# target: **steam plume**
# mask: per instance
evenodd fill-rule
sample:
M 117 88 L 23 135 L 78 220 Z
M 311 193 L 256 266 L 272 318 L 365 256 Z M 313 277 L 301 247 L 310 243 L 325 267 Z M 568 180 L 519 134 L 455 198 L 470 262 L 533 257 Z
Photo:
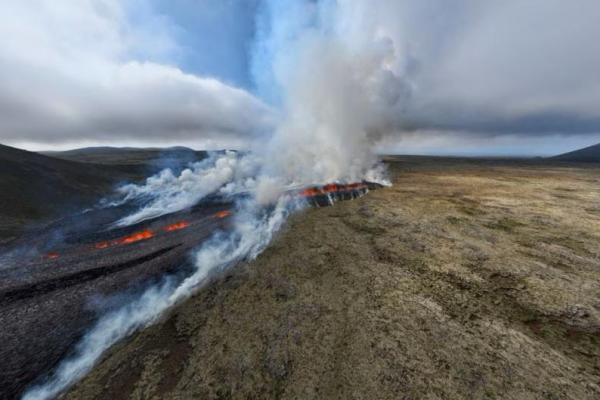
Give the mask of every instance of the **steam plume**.
M 264 5 L 263 18 L 271 18 L 263 24 L 262 39 L 257 45 L 256 65 L 268 64 L 263 58 L 269 58 L 272 68 L 258 74 L 258 82 L 265 82 L 281 91 L 283 118 L 267 148 L 263 173 L 277 179 L 298 184 L 312 184 L 336 181 L 345 182 L 361 180 L 378 163 L 372 147 L 380 134 L 401 109 L 402 100 L 410 95 L 410 85 L 402 80 L 398 57 L 393 40 L 384 32 L 363 22 L 357 15 L 365 10 L 366 2 L 348 1 L 339 2 L 325 1 L 320 3 L 291 1 L 284 2 L 270 1 Z
M 134 213 L 118 221 L 117 226 L 124 226 L 178 211 L 192 206 L 208 195 L 218 192 L 224 195 L 229 195 L 252 187 L 256 176 L 258 163 L 255 157 L 248 155 L 241 156 L 236 152 L 228 151 L 223 154 L 213 153 L 205 160 L 192 164 L 177 176 L 170 169 L 166 169 L 146 180 L 144 185 L 128 184 L 117 189 L 118 194 L 122 196 L 121 200 L 112 204 L 119 204 L 136 200 L 144 200 L 148 203 Z
M 148 179 L 144 185 L 129 185 L 119 189 L 124 201 L 144 200 L 147 204 L 133 214 L 119 221 L 118 225 L 126 225 L 192 206 L 205 196 L 214 192 L 231 193 L 251 189 L 252 197 L 239 205 L 232 232 L 217 234 L 196 251 L 194 272 L 182 281 L 166 280 L 160 285 L 151 287 L 140 296 L 116 311 L 102 317 L 77 347 L 75 355 L 62 363 L 49 381 L 27 392 L 25 400 L 47 399 L 56 395 L 87 373 L 105 350 L 130 333 L 153 322 L 170 307 L 188 297 L 213 274 L 244 259 L 253 259 L 264 250 L 290 213 L 298 209 L 300 205 L 283 192 L 289 187 L 335 182 L 351 182 L 366 179 L 383 181 L 382 169 L 372 149 L 379 131 L 384 128 L 408 91 L 394 66 L 398 62 L 393 41 L 384 33 L 361 25 L 353 14 L 360 11 L 360 3 L 351 1 L 314 3 L 296 2 L 295 12 L 303 13 L 302 24 L 284 23 L 276 18 L 299 18 L 295 16 L 283 17 L 275 12 L 280 10 L 275 1 L 265 2 L 272 18 L 268 41 L 257 46 L 271 47 L 276 55 L 273 60 L 275 84 L 281 91 L 283 115 L 279 126 L 272 135 L 254 147 L 253 155 L 224 154 L 190 166 L 177 177 L 168 169 Z M 360 33 L 367 36 L 354 43 L 346 39 Z

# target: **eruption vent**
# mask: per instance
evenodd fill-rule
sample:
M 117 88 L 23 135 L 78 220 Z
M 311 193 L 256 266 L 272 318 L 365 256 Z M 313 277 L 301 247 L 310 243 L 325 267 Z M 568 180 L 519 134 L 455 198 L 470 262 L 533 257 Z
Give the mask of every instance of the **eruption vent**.
M 329 184 L 322 186 L 318 186 L 306 188 L 300 191 L 299 195 L 307 200 L 312 206 L 325 206 L 332 205 L 335 201 L 342 200 L 350 200 L 361 196 L 367 193 L 370 189 L 374 189 L 382 185 L 370 182 L 356 182 L 358 183 L 344 184 Z

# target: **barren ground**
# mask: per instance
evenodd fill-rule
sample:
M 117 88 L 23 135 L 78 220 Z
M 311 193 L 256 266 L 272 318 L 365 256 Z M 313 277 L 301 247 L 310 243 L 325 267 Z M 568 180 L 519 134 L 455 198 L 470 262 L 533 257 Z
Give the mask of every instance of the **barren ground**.
M 164 320 L 116 346 L 91 374 L 65 396 L 69 399 L 244 399 L 248 398 L 315 399 L 458 399 L 462 398 L 551 399 L 600 399 L 600 167 L 517 162 L 411 158 L 389 159 L 394 186 L 329 208 L 312 209 L 294 217 L 276 241 L 254 262 L 236 268 L 169 313 Z

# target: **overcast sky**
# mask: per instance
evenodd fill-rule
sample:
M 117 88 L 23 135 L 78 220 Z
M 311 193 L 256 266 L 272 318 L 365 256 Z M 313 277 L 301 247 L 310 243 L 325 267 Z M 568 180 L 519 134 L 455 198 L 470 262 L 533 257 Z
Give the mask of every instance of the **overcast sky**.
M 58 149 L 88 145 L 186 145 L 211 148 L 240 146 L 273 130 L 281 110 L 281 93 L 275 82 L 277 53 L 286 44 L 275 38 L 290 38 L 307 24 L 301 11 L 315 6 L 316 0 L 7 0 L 0 14 L 0 142 L 32 149 Z M 496 1 L 462 0 L 376 0 L 352 18 L 361 20 L 362 32 L 389 37 L 398 61 L 393 67 L 404 94 L 396 118 L 388 127 L 382 147 L 400 152 L 454 154 L 553 154 L 600 141 L 600 0 L 510 0 Z M 358 35 L 348 35 L 348 41 L 369 40 Z M 341 3 L 358 3 L 358 0 L 337 0 Z

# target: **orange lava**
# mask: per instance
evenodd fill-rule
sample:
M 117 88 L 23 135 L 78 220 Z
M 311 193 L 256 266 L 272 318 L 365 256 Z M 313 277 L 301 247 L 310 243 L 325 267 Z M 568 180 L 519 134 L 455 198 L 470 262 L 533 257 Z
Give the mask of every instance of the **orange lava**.
M 307 188 L 303 190 L 298 194 L 303 197 L 312 197 L 329 193 L 336 193 L 340 192 L 356 190 L 364 189 L 368 186 L 363 183 L 352 183 L 343 185 L 339 184 L 328 184 L 321 187 L 315 187 Z
M 326 193 L 338 192 L 344 186 L 340 186 L 336 184 L 330 184 L 323 186 L 322 190 Z
M 125 237 L 109 241 L 105 241 L 94 244 L 94 249 L 105 249 L 113 246 L 129 244 L 152 238 L 161 233 L 159 230 L 155 231 L 151 229 L 145 229 L 145 230 L 137 232 Z M 165 226 L 160 230 L 164 232 L 171 232 L 184 229 L 190 226 L 190 223 L 186 221 L 180 221 L 175 223 Z M 225 210 L 216 213 L 214 216 L 218 218 L 224 218 L 231 215 L 231 211 Z
M 321 187 L 312 187 L 301 190 L 298 194 L 303 197 L 312 197 L 326 194 L 366 189 L 367 185 L 362 182 L 347 184 L 328 184 Z M 105 249 L 117 245 L 122 245 L 129 244 L 149 239 L 155 236 L 159 231 L 156 232 L 150 229 L 146 229 L 116 240 L 99 242 L 93 246 L 97 249 Z M 190 227 L 190 223 L 186 221 L 180 221 L 166 226 L 162 228 L 162 232 L 172 232 Z M 214 217 L 221 219 L 231 216 L 232 212 L 228 210 L 223 210 L 215 213 Z M 60 256 L 56 253 L 49 253 L 46 257 L 49 259 L 54 259 Z
M 142 240 L 146 240 L 151 238 L 155 235 L 153 231 L 149 229 L 146 229 L 146 230 L 138 232 L 135 233 L 120 240 L 120 243 L 124 244 L 128 244 L 137 242 Z
M 231 211 L 225 210 L 221 211 L 220 211 L 215 214 L 215 217 L 219 218 L 223 218 L 227 217 L 231 215 Z
M 186 228 L 190 225 L 188 222 L 184 221 L 180 221 L 180 222 L 175 223 L 167 226 L 163 228 L 164 230 L 165 231 L 170 232 L 180 230 Z
M 300 192 L 300 195 L 304 197 L 311 197 L 316 196 L 323 193 L 318 189 L 316 188 L 307 188 L 309 189 L 305 189 Z

